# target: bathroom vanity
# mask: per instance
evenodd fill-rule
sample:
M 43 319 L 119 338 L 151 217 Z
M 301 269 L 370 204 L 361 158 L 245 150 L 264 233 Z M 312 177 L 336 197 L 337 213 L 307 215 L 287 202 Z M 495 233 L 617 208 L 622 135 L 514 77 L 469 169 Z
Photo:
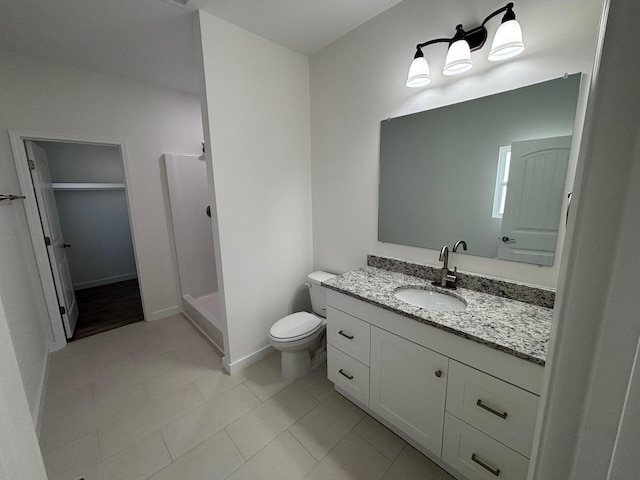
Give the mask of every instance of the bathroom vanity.
M 408 287 L 434 289 L 429 279 L 372 267 L 364 267 L 322 283 L 327 287 L 327 362 L 328 376 L 337 391 L 372 415 L 460 479 L 525 479 L 528 469 L 552 315 L 550 308 L 507 298 L 503 288 L 498 296 L 464 288 L 442 293 L 455 295 L 466 303 L 464 310 L 452 312 L 428 310 L 397 299 L 394 294 L 398 289 Z M 522 286 L 523 294 L 532 297 L 528 287 Z M 544 305 L 546 291 L 537 296 Z

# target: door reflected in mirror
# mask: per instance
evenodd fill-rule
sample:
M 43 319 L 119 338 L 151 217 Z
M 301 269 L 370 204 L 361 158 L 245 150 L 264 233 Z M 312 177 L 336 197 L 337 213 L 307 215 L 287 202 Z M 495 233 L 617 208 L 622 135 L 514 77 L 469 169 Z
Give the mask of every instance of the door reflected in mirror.
M 553 264 L 563 201 L 581 74 L 569 76 L 465 102 L 392 119 L 381 121 L 379 213 L 379 241 L 437 249 L 463 237 L 468 242 L 469 254 L 548 266 Z

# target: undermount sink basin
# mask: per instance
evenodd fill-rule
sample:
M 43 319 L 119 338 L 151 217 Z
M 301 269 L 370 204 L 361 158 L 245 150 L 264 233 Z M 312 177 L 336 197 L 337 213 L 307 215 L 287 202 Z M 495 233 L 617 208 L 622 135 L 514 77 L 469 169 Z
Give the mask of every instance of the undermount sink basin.
M 400 300 L 415 306 L 430 310 L 441 311 L 457 311 L 464 310 L 467 305 L 465 301 L 450 295 L 436 291 L 417 288 L 400 288 L 394 292 L 394 296 Z

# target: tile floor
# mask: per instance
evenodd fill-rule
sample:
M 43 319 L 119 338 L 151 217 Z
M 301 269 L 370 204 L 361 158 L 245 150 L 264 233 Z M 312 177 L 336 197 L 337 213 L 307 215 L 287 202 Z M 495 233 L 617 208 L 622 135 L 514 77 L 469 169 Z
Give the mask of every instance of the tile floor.
M 223 373 L 220 358 L 182 316 L 175 316 L 158 322 L 137 323 L 71 343 L 63 350 L 52 354 L 40 442 L 50 480 L 115 480 L 316 479 L 453 480 L 450 476 L 405 442 L 334 391 L 322 366 L 296 382 L 280 377 L 278 352 L 233 376 Z

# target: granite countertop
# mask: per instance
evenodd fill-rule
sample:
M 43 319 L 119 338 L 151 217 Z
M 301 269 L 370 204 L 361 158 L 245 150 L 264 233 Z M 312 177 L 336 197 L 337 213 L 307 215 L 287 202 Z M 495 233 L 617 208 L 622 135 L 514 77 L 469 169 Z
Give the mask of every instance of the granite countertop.
M 462 288 L 450 290 L 432 286 L 430 281 L 404 274 L 371 267 L 363 267 L 326 280 L 322 284 L 328 288 L 457 335 L 537 364 L 544 366 L 548 347 L 553 310 L 535 305 Z M 393 294 L 396 289 L 407 286 L 435 290 L 462 298 L 468 305 L 463 311 L 443 312 L 423 309 L 397 299 Z

